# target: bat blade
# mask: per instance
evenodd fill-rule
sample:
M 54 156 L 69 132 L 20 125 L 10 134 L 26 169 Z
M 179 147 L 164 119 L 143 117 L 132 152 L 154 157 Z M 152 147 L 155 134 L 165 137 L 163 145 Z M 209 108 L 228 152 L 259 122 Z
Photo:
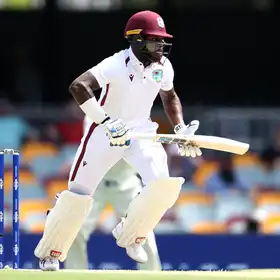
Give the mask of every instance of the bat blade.
M 216 150 L 226 152 L 242 155 L 246 153 L 249 150 L 250 144 L 226 138 L 214 136 L 200 135 L 188 136 L 173 134 L 153 134 L 132 132 L 130 137 L 143 140 L 149 140 L 166 144 L 180 144 L 184 145 L 191 144 L 195 145 L 201 148 Z

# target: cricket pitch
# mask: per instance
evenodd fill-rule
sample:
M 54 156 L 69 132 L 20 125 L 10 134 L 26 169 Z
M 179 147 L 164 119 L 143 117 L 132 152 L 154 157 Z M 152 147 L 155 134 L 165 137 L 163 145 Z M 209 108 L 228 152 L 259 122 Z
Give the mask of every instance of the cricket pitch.
M 253 270 L 231 271 L 163 271 L 159 272 L 141 271 L 109 270 L 90 270 L 86 271 L 76 270 L 62 270 L 58 272 L 43 272 L 39 270 L 19 270 L 5 269 L 0 271 L 0 280 L 14 280 L 18 278 L 17 280 L 30 280 L 34 279 L 39 280 L 53 279 L 58 280 L 110 280 L 162 280 L 182 280 L 180 279 L 190 280 L 251 280 L 280 279 L 280 270 L 275 269 L 273 270 Z

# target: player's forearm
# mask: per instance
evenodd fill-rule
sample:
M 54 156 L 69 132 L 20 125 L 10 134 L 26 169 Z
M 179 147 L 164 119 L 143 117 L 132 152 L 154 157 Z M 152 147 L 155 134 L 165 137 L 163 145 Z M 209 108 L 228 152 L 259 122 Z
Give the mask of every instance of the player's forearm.
M 163 103 L 164 109 L 169 120 L 174 127 L 179 124 L 184 123 L 182 110 L 182 106 L 179 98 L 174 90 L 172 90 L 168 92 L 161 92 L 160 95 Z
M 98 83 L 94 77 L 90 73 L 86 72 L 79 77 L 70 85 L 69 90 L 72 95 L 80 107 L 84 112 L 87 115 L 96 123 L 100 123 L 104 122 L 104 120 L 108 118 L 107 114 L 105 112 L 98 103 L 94 95 L 94 90 L 97 90 L 99 87 Z

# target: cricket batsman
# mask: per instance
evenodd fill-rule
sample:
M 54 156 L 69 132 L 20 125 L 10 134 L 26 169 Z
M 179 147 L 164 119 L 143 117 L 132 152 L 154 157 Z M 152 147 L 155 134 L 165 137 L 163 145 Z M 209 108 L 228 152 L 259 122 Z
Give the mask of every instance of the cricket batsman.
M 94 228 L 105 207 L 109 204 L 112 206 L 119 218 L 124 217 L 128 208 L 129 203 L 142 191 L 142 186 L 141 181 L 135 172 L 124 160 L 120 160 L 114 167 L 112 167 L 99 184 L 99 185 L 94 194 L 92 209 L 89 215 L 74 241 L 68 253 L 67 258 L 64 263 L 64 269 L 88 269 L 87 243 Z M 149 260 L 145 263 L 137 263 L 139 270 L 161 270 L 161 264 L 155 238 L 153 231 L 148 236 L 144 246 L 146 252 Z M 91 125 L 91 120 L 87 117 L 85 117 L 84 126 L 85 129 Z
M 174 70 L 168 57 L 172 44 L 166 41 L 174 37 L 167 33 L 164 21 L 160 15 L 151 11 L 142 11 L 135 14 L 128 20 L 124 32 L 124 36 L 129 44 L 129 48 L 120 51 L 102 61 L 76 78 L 70 86 L 69 90 L 84 113 L 91 119 L 92 123 L 85 133 L 76 154 L 69 176 L 68 190 L 62 192 L 54 207 L 46 219 L 44 233 L 34 252 L 39 261 L 39 265 L 42 270 L 59 270 L 59 262 L 64 262 L 72 244 L 90 212 L 94 202 L 93 198 L 96 188 L 109 170 L 123 158 L 142 178 L 144 185 L 143 190 L 129 204 L 126 216 L 122 218 L 112 232 L 118 246 L 125 249 L 128 256 L 137 262 L 146 263 L 149 259 L 143 246 L 147 237 L 154 229 L 166 211 L 173 206 L 179 195 L 184 179 L 180 177 L 169 177 L 166 152 L 161 144 L 151 141 L 132 139 L 129 132 L 157 133 L 158 125 L 150 120 L 150 114 L 155 99 L 159 93 L 162 100 L 165 111 L 173 127 L 176 134 L 193 135 L 199 126 L 198 120 L 186 125 L 183 119 L 182 106 L 173 86 Z M 180 155 L 195 157 L 201 155 L 200 148 L 192 144 L 180 145 L 179 149 Z M 98 102 L 94 94 L 101 87 L 102 92 Z

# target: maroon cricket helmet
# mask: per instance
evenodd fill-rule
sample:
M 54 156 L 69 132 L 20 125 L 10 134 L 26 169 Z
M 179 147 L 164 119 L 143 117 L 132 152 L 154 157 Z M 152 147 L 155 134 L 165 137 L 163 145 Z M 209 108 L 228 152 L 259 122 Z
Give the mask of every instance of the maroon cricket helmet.
M 131 16 L 126 25 L 124 33 L 124 36 L 128 41 L 133 48 L 134 52 L 140 61 L 149 63 L 152 62 L 161 62 L 163 55 L 167 57 L 170 53 L 172 45 L 170 42 L 165 41 L 174 37 L 167 33 L 165 25 L 163 20 L 161 16 L 154 12 L 148 10 L 139 12 Z
M 135 14 L 131 16 L 126 25 L 124 35 L 126 39 L 129 35 L 138 35 L 136 34 L 147 35 L 156 36 L 166 38 L 172 38 L 174 37 L 166 32 L 166 28 L 163 20 L 161 16 L 158 14 L 154 12 L 146 10 L 147 11 L 142 11 Z

